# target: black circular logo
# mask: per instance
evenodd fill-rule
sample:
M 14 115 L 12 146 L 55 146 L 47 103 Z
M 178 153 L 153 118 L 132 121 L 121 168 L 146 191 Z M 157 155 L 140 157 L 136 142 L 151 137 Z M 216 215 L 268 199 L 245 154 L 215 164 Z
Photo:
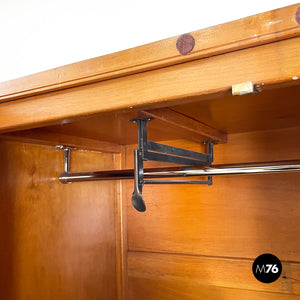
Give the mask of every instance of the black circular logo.
M 253 263 L 252 268 L 253 273 L 256 279 L 264 283 L 271 283 L 275 281 L 280 277 L 282 270 L 282 265 L 280 261 L 275 255 L 269 254 L 263 254 L 259 256 L 258 256 Z

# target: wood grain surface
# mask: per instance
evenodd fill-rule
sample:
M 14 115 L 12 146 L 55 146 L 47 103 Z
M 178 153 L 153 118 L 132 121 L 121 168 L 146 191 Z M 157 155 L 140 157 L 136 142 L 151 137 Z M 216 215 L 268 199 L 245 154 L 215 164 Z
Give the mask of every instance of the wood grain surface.
M 252 273 L 252 266 L 253 260 L 245 259 L 241 259 L 185 255 L 144 252 L 130 252 L 128 254 L 128 274 L 129 278 L 139 278 L 147 280 L 173 281 L 182 287 L 190 284 L 194 286 L 213 286 L 227 288 L 237 288 L 247 290 L 259 291 L 300 295 L 300 280 L 295 280 L 300 278 L 300 263 L 292 263 L 282 261 L 283 268 L 282 275 L 277 281 L 269 284 L 265 284 L 256 280 Z
M 121 112 L 97 114 L 98 115 L 73 122 L 52 126 L 46 127 L 46 130 L 54 135 L 71 136 L 80 146 L 80 140 L 81 138 L 95 141 L 94 145 L 96 146 L 98 141 L 100 147 L 103 144 L 102 148 L 109 152 L 109 143 L 115 144 L 115 147 L 111 147 L 111 151 L 117 148 L 118 144 L 121 145 L 132 144 L 137 142 L 137 125 L 129 121 L 138 118 L 146 118 L 146 115 L 138 111 L 134 111 L 130 113 Z M 150 139 L 158 141 L 160 140 L 184 138 L 188 140 L 193 140 L 199 142 L 204 141 L 208 139 L 207 134 L 201 131 L 198 131 L 187 128 L 186 123 L 189 122 L 195 127 L 198 123 L 199 128 L 204 127 L 202 123 L 193 120 L 183 116 L 185 122 L 183 126 L 182 120 L 177 120 L 177 123 L 163 120 L 156 118 L 152 121 L 147 123 L 148 135 Z M 226 135 L 221 133 L 217 130 L 211 128 L 204 125 L 205 128 L 209 128 L 211 132 L 210 136 L 214 135 L 215 132 L 224 141 Z M 31 135 L 34 135 L 34 131 L 41 129 L 25 130 Z M 88 146 L 93 146 L 93 142 L 85 144 Z M 18 135 L 22 135 L 23 130 Z M 16 133 L 12 133 L 12 135 L 16 135 Z
M 115 220 L 116 242 L 116 268 L 117 286 L 118 300 L 126 300 L 127 278 L 127 220 L 126 216 L 127 214 L 126 210 L 127 208 L 126 204 L 125 187 L 125 182 L 120 180 L 115 182 L 117 187 L 113 196 L 115 197 Z M 115 161 L 114 161 L 116 169 L 121 169 L 125 163 L 125 154 L 126 149 L 123 145 L 121 148 L 121 153 L 115 156 Z
M 213 177 L 213 186 L 145 186 L 142 192 L 148 209 L 145 213 L 138 213 L 130 206 L 134 181 L 114 182 L 89 182 L 64 185 L 57 181 L 63 166 L 63 154 L 52 147 L 0 140 L 1 181 L 0 218 L 0 297 L 6 300 L 67 299 L 137 300 L 142 299 L 242 299 L 299 299 L 300 253 L 300 173 Z M 51 145 L 61 142 L 110 153 L 75 151 L 72 155 L 72 172 L 119 168 L 132 168 L 137 128 L 127 120 L 145 110 L 171 107 L 173 113 L 203 124 L 218 132 L 227 133 L 227 144 L 216 145 L 214 153 L 216 164 L 300 160 L 299 77 L 300 28 L 294 17 L 299 4 L 293 6 L 192 33 L 196 42 L 194 50 L 182 57 L 176 50 L 177 37 L 155 43 L 0 84 L 0 133 L 10 133 L 18 141 Z M 187 140 L 195 140 L 194 132 L 157 120 L 149 125 L 155 141 L 166 139 L 168 144 L 197 151 L 205 151 L 204 145 Z M 273 253 L 283 261 L 283 275 L 276 283 L 268 285 L 261 284 L 254 279 L 250 268 L 252 260 L 262 253 Z M 230 96 L 232 85 L 250 80 L 261 87 L 262 94 L 237 97 Z M 147 163 L 144 167 L 163 166 L 163 163 Z
M 208 126 L 205 124 L 197 120 L 198 119 L 191 118 L 187 115 L 182 114 L 169 108 L 159 108 L 161 109 L 156 109 L 144 111 L 140 112 L 147 117 L 153 118 L 156 120 L 160 120 L 167 125 L 166 126 L 170 124 L 174 126 L 178 129 L 184 129 L 186 132 L 186 136 L 192 134 L 200 140 L 204 138 L 207 140 L 211 140 L 226 143 L 227 139 L 227 135 L 225 133 Z
M 182 139 L 197 141 L 207 140 L 208 136 L 225 141 L 222 132 L 233 133 L 262 130 L 279 129 L 300 126 L 300 104 L 299 100 L 300 92 L 300 85 L 286 88 L 275 88 L 258 94 L 235 97 L 231 96 L 218 98 L 175 106 L 170 109 L 162 108 L 148 111 L 148 114 L 156 118 L 147 124 L 148 136 L 155 141 Z M 120 112 L 103 113 L 71 122 L 66 122 L 58 125 L 10 133 L 8 137 L 22 141 L 52 145 L 59 143 L 73 146 L 84 149 L 89 149 L 106 152 L 119 152 L 121 147 L 117 144 L 132 144 L 137 142 L 137 125 L 130 123 L 130 119 L 147 117 L 141 112 L 136 110 L 130 113 Z M 283 106 L 282 104 L 283 99 L 288 99 Z
M 299 187 L 300 173 L 283 173 L 279 174 L 224 176 L 214 176 L 212 186 L 146 185 L 143 189 L 143 196 L 147 206 L 145 214 L 135 211 L 131 204 L 131 196 L 133 189 L 133 183 L 128 181 L 125 195 L 127 202 L 128 255 L 127 260 L 128 276 L 127 299 L 244 299 L 300 299 L 300 293 L 300 205 L 300 191 Z M 300 153 L 299 127 L 274 130 L 229 134 L 227 144 L 216 145 L 214 149 L 216 163 L 266 162 L 299 159 Z M 273 253 L 283 262 L 283 272 L 279 280 L 271 284 L 264 284 L 257 281 L 253 276 L 251 268 L 254 259 L 262 253 Z M 165 142 L 193 150 L 203 149 L 200 145 L 182 140 Z M 126 167 L 132 166 L 132 151 L 136 145 L 127 146 Z M 164 166 L 160 163 L 148 163 L 149 166 Z
M 116 262 L 115 214 L 115 200 L 114 196 L 118 190 L 118 185 L 114 182 L 89 183 L 62 185 L 57 178 L 63 168 L 63 155 L 60 150 L 56 150 L 52 147 L 48 147 L 1 141 L 0 146 L 1 167 L 0 236 L 0 276 L 1 298 L 7 300 L 24 299 L 76 299 L 80 300 L 87 299 L 117 299 Z M 109 169 L 114 167 L 114 155 L 83 151 L 74 151 L 72 158 L 72 170 L 92 170 L 96 163 L 99 168 Z
M 224 288 L 212 286 L 195 285 L 190 282 L 184 285 L 179 285 L 178 281 L 153 279 L 151 280 L 146 280 L 142 278 L 129 278 L 128 287 L 129 285 L 128 300 L 142 299 L 147 300 L 154 300 L 158 299 L 171 300 L 176 300 L 180 299 L 189 300 L 197 300 L 201 299 L 210 300 L 299 300 L 300 296 L 287 294 L 264 292 L 260 292 L 249 290 L 245 290 L 228 288 Z
M 56 146 L 57 145 L 65 145 L 80 149 L 89 150 L 94 150 L 102 152 L 117 153 L 121 152 L 121 148 L 120 145 L 105 141 L 100 141 L 95 139 L 91 139 L 83 137 L 53 132 L 43 128 L 39 128 L 32 130 L 26 130 L 15 132 L 10 133 L 5 135 L 1 135 L 1 138 L 9 140 L 17 141 L 25 143 Z
M 127 110 L 137 109 L 142 110 L 198 101 L 215 97 L 220 97 L 230 93 L 232 84 L 252 80 L 254 84 L 264 85 L 264 89 L 278 84 L 299 85 L 300 80 L 292 80 L 299 77 L 300 63 L 298 56 L 300 49 L 300 38 L 293 38 L 278 42 L 193 61 L 155 70 L 96 83 L 31 97 L 20 100 L 1 103 L 0 108 L 0 132 L 5 132 L 57 124 L 79 117 L 110 111 Z
M 189 61 L 246 48 L 282 40 L 300 35 L 300 28 L 295 17 L 299 4 L 267 12 L 239 20 L 197 31 L 191 33 L 196 42 L 193 51 L 187 55 L 180 55 L 176 48 L 176 43 L 179 36 L 174 37 L 135 48 L 64 66 L 6 82 L 0 84 L 0 102 L 7 101 L 20 98 L 81 85 L 160 68 Z
M 263 253 L 276 253 L 281 259 L 291 261 L 300 261 L 300 245 L 298 237 L 300 232 L 300 189 L 299 185 L 300 173 L 287 174 L 231 176 L 213 177 L 213 186 L 175 186 L 171 185 L 157 186 L 146 185 L 143 190 L 143 196 L 147 206 L 147 210 L 144 214 L 139 213 L 132 208 L 130 200 L 128 198 L 128 245 L 130 250 L 180 253 L 232 257 L 245 257 L 253 259 Z
M 156 141 L 178 139 L 183 139 L 200 142 L 205 140 L 209 137 L 225 141 L 223 132 L 234 133 L 263 130 L 290 128 L 300 126 L 300 85 L 286 88 L 276 88 L 254 95 L 247 95 L 235 97 L 231 96 L 218 98 L 180 105 L 169 108 L 162 108 L 148 111 L 147 115 L 156 117 L 147 125 L 149 138 Z M 63 144 L 74 146 L 80 149 L 89 149 L 106 152 L 120 152 L 120 144 L 132 144 L 137 142 L 137 125 L 130 123 L 130 119 L 147 117 L 143 112 L 135 111 L 130 113 L 122 112 L 103 113 L 71 122 L 66 122 L 58 125 L 15 132 L 5 135 L 8 138 L 25 142 L 50 145 Z M 282 105 L 283 99 L 288 100 Z
M 276 129 L 300 126 L 300 104 L 299 100 L 300 94 L 300 85 L 286 88 L 277 88 L 265 90 L 258 94 L 251 94 L 240 96 L 234 96 L 220 97 L 204 101 L 200 101 L 193 103 L 180 105 L 172 107 L 172 109 L 185 115 L 188 115 L 191 119 L 199 120 L 209 126 L 223 131 L 229 133 L 234 133 L 251 131 Z

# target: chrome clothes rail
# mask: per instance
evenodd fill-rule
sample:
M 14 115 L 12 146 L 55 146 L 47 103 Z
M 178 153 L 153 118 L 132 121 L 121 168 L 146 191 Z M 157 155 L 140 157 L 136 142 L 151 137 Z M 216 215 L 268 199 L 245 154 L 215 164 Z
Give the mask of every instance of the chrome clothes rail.
M 231 165 L 224 165 L 208 167 L 202 167 L 198 169 L 188 169 L 179 167 L 173 168 L 144 169 L 144 179 L 163 178 L 185 177 L 200 176 L 236 175 L 251 174 L 261 174 L 285 172 L 300 172 L 300 162 L 296 164 L 296 163 L 289 164 L 288 162 L 279 162 L 277 163 L 264 164 L 242 165 L 237 164 Z M 75 173 L 69 172 L 65 172 L 60 175 L 59 180 L 63 183 L 67 183 L 87 181 L 106 180 L 117 180 L 134 179 L 134 172 L 133 168 L 128 170 L 116 170 L 108 171 L 86 172 Z M 153 180 L 151 183 L 155 183 Z

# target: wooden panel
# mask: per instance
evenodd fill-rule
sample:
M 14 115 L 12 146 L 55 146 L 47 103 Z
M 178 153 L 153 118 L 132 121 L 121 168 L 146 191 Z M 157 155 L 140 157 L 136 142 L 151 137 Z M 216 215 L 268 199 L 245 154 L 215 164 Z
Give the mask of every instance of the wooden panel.
M 219 131 L 211 128 L 218 128 L 230 133 L 258 130 L 284 128 L 300 126 L 300 103 L 299 99 L 300 93 L 300 86 L 269 90 L 256 95 L 248 95 L 237 97 L 228 97 L 213 99 L 172 107 L 172 110 L 164 108 L 148 111 L 151 115 L 155 114 L 156 119 L 147 124 L 150 139 L 157 141 L 176 139 L 183 139 L 197 141 L 207 140 L 200 132 L 223 139 L 224 137 Z M 10 133 L 9 138 L 22 141 L 50 145 L 65 144 L 83 149 L 89 149 L 106 152 L 120 152 L 120 144 L 132 144 L 137 142 L 137 125 L 130 123 L 131 118 L 146 117 L 139 111 L 128 113 L 123 112 L 113 113 L 104 113 L 72 122 L 66 122 L 62 124 L 48 127 L 44 129 L 25 130 L 18 132 Z M 176 113 L 175 117 L 165 112 L 179 111 L 180 115 Z M 283 107 L 281 99 L 288 99 Z M 199 121 L 204 121 L 209 127 Z
M 127 230 L 126 205 L 125 182 L 120 180 L 116 182 L 117 186 L 116 195 L 116 207 L 115 211 L 116 229 L 116 249 L 117 253 L 116 260 L 117 284 L 118 300 L 125 300 L 126 295 L 127 273 Z M 115 167 L 122 170 L 125 163 L 125 148 L 126 147 L 122 146 L 121 154 L 115 156 Z
M 275 282 L 268 284 L 261 283 L 252 275 L 252 266 L 253 260 L 241 259 L 231 259 L 208 257 L 180 255 L 174 255 L 158 253 L 136 252 L 128 252 L 128 274 L 129 278 L 137 278 L 141 279 L 167 281 L 177 283 L 179 290 L 189 284 L 195 287 L 200 286 L 215 286 L 219 287 L 240 289 L 300 295 L 300 281 L 294 280 L 300 277 L 300 264 L 282 262 L 283 268 L 281 277 Z
M 201 122 L 191 118 L 185 115 L 168 108 L 159 108 L 161 109 L 156 109 L 145 111 L 140 112 L 148 117 L 161 120 L 165 123 L 173 125 L 178 128 L 186 130 L 187 135 L 191 133 L 199 140 L 204 137 L 209 140 L 216 140 L 220 142 L 227 142 L 227 138 L 226 134 L 208 126 Z
M 300 133 L 300 127 L 291 128 L 275 130 L 260 131 L 245 133 L 230 134 L 228 140 L 231 145 L 227 148 L 225 144 L 220 144 L 214 147 L 215 151 L 214 160 L 215 164 L 228 163 L 263 162 L 291 160 L 298 160 L 300 157 L 300 141 L 297 137 Z
M 13 249 L 15 248 L 16 240 L 14 233 L 14 204 L 12 200 L 14 197 L 13 191 L 14 183 L 9 181 L 9 175 L 10 167 L 7 161 L 10 157 L 8 148 L 6 152 L 2 143 L 0 147 L 1 174 L 0 187 L 1 185 L 0 202 L 0 266 L 1 264 L 0 273 L 0 282 L 1 298 L 10 300 L 14 299 L 14 289 L 12 285 L 14 278 L 13 259 L 14 261 L 15 255 Z
M 225 97 L 176 106 L 171 110 L 164 108 L 148 111 L 148 114 L 155 115 L 155 119 L 148 123 L 148 133 L 150 138 L 157 141 L 161 140 L 182 139 L 197 141 L 207 140 L 201 133 L 208 134 L 222 140 L 224 135 L 220 134 L 220 129 L 230 133 L 258 130 L 284 128 L 300 126 L 300 103 L 299 99 L 300 93 L 300 86 L 268 90 L 256 95 L 248 95 L 237 97 Z M 140 111 L 128 113 L 123 112 L 113 113 L 104 113 L 72 122 L 66 122 L 62 124 L 48 127 L 44 130 L 38 129 L 10 133 L 24 140 L 39 143 L 53 144 L 61 143 L 94 150 L 118 152 L 120 147 L 112 144 L 132 144 L 137 142 L 137 126 L 128 121 L 138 117 L 146 117 Z M 173 110 L 179 111 L 180 115 L 176 113 L 175 117 L 165 113 Z M 283 99 L 288 99 L 283 106 L 282 104 Z M 217 130 L 211 129 L 210 127 L 219 129 Z M 203 121 L 210 126 L 206 126 Z
M 17 141 L 26 143 L 30 143 L 44 145 L 50 145 L 54 146 L 59 145 L 66 145 L 77 148 L 81 149 L 94 150 L 104 152 L 109 152 L 116 153 L 121 152 L 121 147 L 120 145 L 108 142 L 90 139 L 83 137 L 74 136 L 58 133 L 50 132 L 44 129 L 39 128 L 34 130 L 25 130 L 4 135 L 0 136 L 5 139 Z
M 300 261 L 300 246 L 298 238 L 300 234 L 300 187 L 298 183 L 300 179 L 299 173 L 213 177 L 213 186 L 178 186 L 174 185 L 156 186 L 146 185 L 143 190 L 143 195 L 147 205 L 147 212 L 139 213 L 132 208 L 130 198 L 133 188 L 133 183 L 129 181 L 127 186 L 128 220 L 128 245 L 130 250 L 196 254 L 229 257 L 239 257 L 254 258 L 262 253 L 268 252 L 275 253 L 283 260 Z M 299 134 L 299 129 L 295 129 L 228 135 L 228 144 L 216 145 L 215 150 L 215 159 L 216 163 L 258 162 L 291 159 L 300 159 L 300 141 L 296 138 Z M 127 167 L 132 166 L 132 148 L 128 146 L 127 161 Z
M 245 257 L 254 258 L 262 253 L 277 253 L 283 260 L 300 261 L 300 246 L 298 238 L 300 234 L 300 189 L 299 185 L 300 173 L 295 174 L 234 176 L 214 177 L 212 186 L 160 186 L 156 187 L 144 186 L 143 195 L 148 210 L 144 213 L 139 213 L 132 208 L 130 198 L 128 200 L 128 242 L 130 250 L 152 251 L 196 254 L 231 257 Z
M 230 92 L 232 84 L 251 80 L 257 84 L 264 84 L 264 87 L 273 84 L 285 83 L 291 85 L 298 85 L 300 81 L 291 78 L 299 78 L 300 63 L 298 56 L 300 49 L 300 37 L 234 52 L 151 71 L 74 88 L 32 97 L 0 104 L 0 131 L 5 132 L 36 127 L 58 123 L 65 119 L 80 117 L 107 111 L 130 110 L 135 108 L 146 109 L 173 105 L 184 102 L 199 101 L 216 95 L 220 96 Z
M 50 131 L 55 134 L 70 135 L 75 136 L 75 135 L 81 138 L 87 138 L 97 141 L 101 140 L 123 145 L 136 143 L 138 139 L 137 131 L 137 124 L 133 124 L 130 120 L 136 118 L 143 118 L 147 117 L 139 112 L 133 112 L 131 113 L 108 113 L 100 114 L 94 117 L 84 119 L 79 121 L 47 127 L 47 131 Z M 207 140 L 207 137 L 198 132 L 196 135 L 195 132 L 161 120 L 157 119 L 147 123 L 148 135 L 149 139 L 157 141 L 162 140 L 183 138 L 188 140 L 201 141 Z M 37 129 L 34 129 L 33 132 Z
M 58 150 L 48 147 L 2 141 L 0 145 L 1 169 L 0 234 L 0 273 L 1 297 L 8 300 L 13 299 L 81 299 L 116 299 L 116 275 L 115 222 L 114 218 L 115 202 L 114 196 L 118 187 L 115 182 L 98 182 L 64 185 L 58 182 L 57 178 L 61 171 L 63 164 L 63 154 Z M 100 168 L 110 169 L 114 167 L 114 155 L 83 151 L 74 151 L 72 158 L 72 166 L 74 170 L 92 170 L 96 164 Z
M 250 94 L 241 96 L 232 96 L 216 98 L 204 101 L 200 101 L 195 103 L 179 105 L 171 108 L 177 111 L 197 120 L 200 120 L 207 125 L 216 128 L 221 129 L 228 133 L 233 133 L 251 131 L 292 127 L 300 126 L 300 86 L 283 88 L 267 90 L 255 95 Z
M 299 296 L 284 294 L 264 292 L 226 288 L 222 288 L 211 286 L 194 285 L 193 283 L 188 282 L 183 286 L 178 287 L 178 282 L 167 280 L 157 280 L 155 279 L 149 280 L 137 278 L 129 278 L 128 286 L 128 300 L 135 300 L 141 299 L 146 300 L 157 300 L 155 299 L 174 300 L 180 299 L 189 300 L 197 300 L 201 299 L 210 300 L 214 300 L 218 299 L 225 300 L 300 300 Z
M 18 98 L 56 90 L 64 89 L 70 87 L 127 75 L 180 63 L 231 51 L 255 46 L 293 37 L 300 35 L 300 29 L 298 24 L 295 19 L 296 12 L 299 5 L 297 4 L 292 6 L 264 13 L 225 24 L 220 25 L 194 32 L 192 34 L 196 42 L 193 51 L 188 55 L 184 56 L 180 55 L 176 49 L 177 36 L 172 38 L 97 58 L 88 60 L 32 75 L 0 84 L 0 101 L 6 101 Z
M 300 126 L 300 120 L 299 116 L 300 108 L 299 98 L 300 94 L 300 86 L 269 90 L 257 95 L 247 95 L 239 97 L 227 97 L 197 102 L 174 107 L 170 110 L 166 108 L 153 110 L 147 112 L 155 115 L 156 119 L 147 124 L 150 139 L 158 141 L 160 140 L 181 139 L 200 141 L 207 139 L 200 134 L 205 127 L 204 133 L 222 138 L 219 133 L 196 120 L 204 121 L 212 127 L 224 130 L 229 133 L 256 130 L 262 130 Z M 134 144 L 137 140 L 137 125 L 130 123 L 131 119 L 145 116 L 139 111 L 128 113 L 123 112 L 113 113 L 104 113 L 73 122 L 66 122 L 62 124 L 48 127 L 44 129 L 25 130 L 12 133 L 7 137 L 23 141 L 49 145 L 64 144 L 80 148 L 108 152 L 119 152 L 121 147 L 115 144 Z M 175 112 L 175 120 L 164 112 L 175 110 L 180 112 L 179 116 L 183 118 L 182 121 Z M 281 99 L 288 99 L 283 107 Z

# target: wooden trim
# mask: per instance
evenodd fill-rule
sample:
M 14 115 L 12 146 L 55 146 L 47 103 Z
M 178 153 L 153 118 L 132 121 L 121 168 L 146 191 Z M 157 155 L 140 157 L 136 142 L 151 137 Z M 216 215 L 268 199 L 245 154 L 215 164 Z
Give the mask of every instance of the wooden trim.
M 103 141 L 99 141 L 91 139 L 81 137 L 77 137 L 58 133 L 53 133 L 48 131 L 44 129 L 36 129 L 34 130 L 28 130 L 10 133 L 10 134 L 1 135 L 2 138 L 26 143 L 31 143 L 35 144 L 55 146 L 58 145 L 66 145 L 74 147 L 79 149 L 90 150 L 113 153 L 121 153 L 121 146 L 113 143 Z
M 116 197 L 115 220 L 116 228 L 116 262 L 117 284 L 118 300 L 125 300 L 126 292 L 125 294 L 127 275 L 127 237 L 126 200 L 126 190 L 124 187 L 124 181 L 120 180 L 116 182 L 116 189 L 115 193 Z M 121 145 L 121 153 L 116 155 L 115 156 L 115 167 L 122 170 L 125 162 L 125 147 Z
M 94 114 L 107 111 L 128 110 L 143 110 L 203 100 L 213 96 L 221 96 L 230 93 L 232 84 L 251 80 L 255 84 L 261 85 L 263 90 L 270 85 L 280 84 L 293 85 L 300 84 L 300 80 L 293 80 L 293 78 L 300 78 L 300 62 L 299 58 L 300 48 L 300 38 L 294 38 L 278 42 L 199 60 L 115 79 L 32 97 L 16 101 L 12 101 L 0 104 L 0 132 L 6 132 L 21 129 L 26 129 L 48 125 L 56 124 L 62 120 Z
M 176 48 L 176 43 L 179 36 L 174 37 L 134 48 L 68 65 L 20 78 L 0 83 L 0 102 L 8 101 L 16 99 L 64 89 L 105 80 L 156 69 L 172 65 L 186 62 L 216 55 L 282 40 L 294 37 L 300 36 L 300 25 L 296 22 L 295 15 L 299 4 L 286 7 L 220 25 L 197 31 L 191 33 L 195 40 L 195 45 L 193 50 L 187 55 L 180 55 Z
M 145 111 L 140 112 L 148 117 L 152 117 L 158 119 L 174 126 L 176 126 L 187 131 L 187 133 L 193 133 L 196 140 L 203 140 L 203 136 L 211 140 L 215 140 L 226 143 L 227 141 L 227 136 L 226 134 L 208 126 L 183 114 L 177 112 L 171 109 L 167 108 L 159 108 L 161 109 L 156 109 Z
M 159 299 L 170 300 L 184 299 L 193 300 L 206 299 L 243 300 L 299 300 L 299 296 L 289 294 L 265 292 L 260 292 L 249 290 L 245 290 L 234 288 L 226 288 L 207 285 L 194 284 L 189 282 L 185 282 L 184 287 L 177 282 L 172 280 L 166 280 L 162 281 L 157 279 L 145 279 L 132 277 L 129 279 L 128 298 L 131 300 L 137 300 L 141 299 L 146 300 L 155 300 Z

